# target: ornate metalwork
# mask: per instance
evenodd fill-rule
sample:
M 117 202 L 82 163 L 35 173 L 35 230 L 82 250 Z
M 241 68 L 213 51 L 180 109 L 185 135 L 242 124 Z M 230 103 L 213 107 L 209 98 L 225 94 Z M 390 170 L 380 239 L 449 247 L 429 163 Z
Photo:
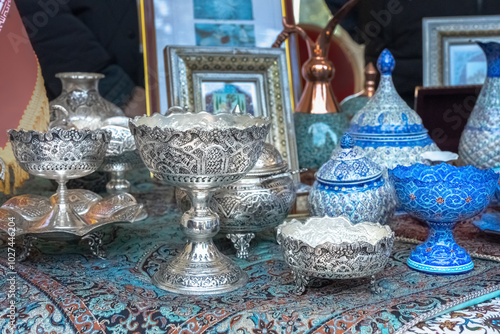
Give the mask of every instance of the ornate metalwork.
M 185 106 L 190 110 L 202 110 L 202 100 L 206 97 L 202 92 L 201 82 L 208 80 L 224 82 L 247 81 L 256 81 L 256 95 L 266 97 L 258 100 L 264 102 L 260 107 L 260 112 L 256 111 L 253 116 L 270 118 L 271 126 L 267 141 L 278 149 L 282 157 L 287 160 L 292 170 L 299 170 L 293 112 L 291 108 L 290 87 L 287 75 L 287 61 L 285 49 L 242 48 L 222 47 L 186 47 L 168 46 L 166 50 L 169 66 L 168 95 L 171 104 Z M 293 176 L 296 182 L 301 181 L 298 174 Z
M 125 172 L 144 167 L 142 160 L 136 149 L 135 142 L 128 126 L 129 117 L 113 117 L 107 119 L 101 123 L 101 129 L 111 132 L 111 140 L 107 150 L 105 158 L 103 163 L 99 169 L 111 173 L 111 180 L 106 184 L 106 188 L 109 194 L 128 193 L 130 190 L 130 182 L 125 177 Z
M 85 235 L 81 240 L 87 242 L 92 253 L 94 255 L 99 258 L 104 259 L 106 256 L 106 249 L 104 245 L 103 244 L 103 240 L 104 234 L 101 232 L 96 232 Z
M 66 184 L 68 180 L 85 176 L 95 171 L 103 161 L 110 138 L 109 132 L 98 130 L 65 130 L 58 128 L 54 128 L 45 132 L 8 130 L 9 138 L 12 144 L 14 155 L 22 168 L 29 173 L 38 176 L 56 180 L 59 184 L 57 192 L 59 201 L 52 207 L 53 211 L 41 225 L 48 229 L 56 228 L 63 229 L 69 229 L 82 228 L 87 225 L 68 203 L 67 189 Z
M 236 234 L 227 234 L 226 237 L 231 240 L 233 244 L 237 251 L 237 257 L 240 258 L 244 259 L 248 258 L 249 253 L 250 243 L 253 238 L 255 238 L 255 234 L 253 233 L 240 233 Z
M 161 128 L 152 124 L 161 124 L 162 115 L 158 114 L 153 115 L 147 124 L 141 124 L 141 117 L 130 122 L 131 131 L 135 139 L 137 147 L 145 164 L 155 177 L 178 187 L 190 187 L 194 189 L 210 189 L 234 182 L 245 176 L 253 167 L 262 151 L 264 142 L 260 140 L 266 137 L 270 125 L 259 118 L 254 118 L 249 115 L 220 114 L 215 116 L 204 112 L 199 113 L 174 113 L 166 117 L 171 121 L 172 125 Z M 243 124 L 230 125 L 231 117 L 242 117 Z
M 16 235 L 32 235 L 39 239 L 58 240 L 78 239 L 109 224 L 119 222 L 131 222 L 146 218 L 142 205 L 138 204 L 130 194 L 119 194 L 104 199 L 98 195 L 89 191 L 80 189 L 68 190 L 66 186 L 67 180 L 85 176 L 95 171 L 103 161 L 110 138 L 110 133 L 102 130 L 82 130 L 53 128 L 45 132 L 9 130 L 9 137 L 12 144 L 14 154 L 21 167 L 31 174 L 42 177 L 56 180 L 59 185 L 57 193 L 49 199 L 40 196 L 26 195 L 17 196 L 7 201 L 0 209 L 0 231 L 7 232 L 5 228 L 5 222 L 10 217 L 16 216 Z
M 174 259 L 162 266 L 153 277 L 153 281 L 158 287 L 172 292 L 186 294 L 216 294 L 231 291 L 240 287 L 246 283 L 248 277 L 236 264 L 218 251 L 212 240 L 219 230 L 219 218 L 209 205 L 212 193 L 216 188 L 239 180 L 252 169 L 261 153 L 269 128 L 269 123 L 265 120 L 247 115 L 223 114 L 213 115 L 206 113 L 173 112 L 167 116 L 156 114 L 151 117 L 138 117 L 129 123 L 138 149 L 145 164 L 156 177 L 171 185 L 186 189 L 192 204 L 190 209 L 184 213 L 181 219 L 181 228 L 187 238 L 187 245 Z
M 291 174 L 285 161 L 283 161 L 278 151 L 271 145 L 266 143 L 262 153 L 253 169 L 242 179 L 232 184 L 222 187 L 215 192 L 210 207 L 220 216 L 220 231 L 229 235 L 241 236 L 255 233 L 278 226 L 286 219 L 291 210 L 296 198 L 295 187 Z M 237 252 L 237 257 L 247 258 L 249 243 L 242 242 L 241 238 L 231 237 Z M 177 188 L 176 196 L 179 207 L 184 211 L 190 208 L 191 204 L 185 191 Z
M 30 255 L 33 248 L 33 243 L 36 239 L 37 238 L 31 235 L 23 235 L 21 241 L 21 250 L 18 256 L 17 257 L 17 261 L 21 262 L 27 259 Z
M 117 107 L 100 96 L 98 90 L 98 83 L 100 79 L 104 78 L 104 75 L 96 73 L 88 73 L 71 72 L 67 73 L 59 73 L 55 76 L 60 79 L 62 83 L 62 94 L 50 102 L 50 127 L 55 127 L 70 128 L 74 126 L 79 129 L 98 129 L 101 121 L 107 118 L 117 116 L 123 116 L 123 112 Z
M 390 256 L 394 242 L 394 234 L 389 227 L 372 223 L 352 224 L 345 218 L 316 217 L 308 219 L 304 224 L 296 220 L 284 223 L 278 227 L 277 238 L 283 252 L 284 259 L 291 268 L 294 274 L 296 286 L 295 292 L 300 295 L 305 291 L 307 284 L 314 278 L 337 279 L 348 279 L 372 276 L 384 268 Z
M 9 130 L 8 132 L 14 155 L 22 168 L 31 174 L 42 177 L 59 181 L 77 178 L 87 175 L 95 171 L 102 162 L 111 136 L 108 132 L 100 130 L 65 130 L 58 128 L 53 128 L 46 132 Z
M 9 218 L 14 217 L 16 224 L 16 236 L 27 236 L 41 240 L 64 241 L 83 239 L 88 235 L 98 233 L 105 227 L 118 223 L 130 223 L 144 219 L 147 215 L 142 204 L 138 204 L 130 194 L 119 194 L 104 198 L 87 190 L 79 189 L 67 190 L 68 205 L 75 213 L 80 220 L 84 222 L 84 226 L 47 225 L 47 221 L 59 202 L 58 195 L 53 195 L 50 199 L 34 195 L 23 195 L 11 198 L 0 207 L 0 235 L 6 235 L 9 230 L 8 226 Z M 103 257 L 101 250 L 98 256 Z

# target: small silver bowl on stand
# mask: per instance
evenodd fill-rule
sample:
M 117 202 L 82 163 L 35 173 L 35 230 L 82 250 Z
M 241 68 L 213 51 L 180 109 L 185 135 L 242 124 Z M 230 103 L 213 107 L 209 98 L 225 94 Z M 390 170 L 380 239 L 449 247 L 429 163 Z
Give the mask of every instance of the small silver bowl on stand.
M 136 149 L 135 142 L 128 126 L 130 118 L 122 116 L 115 116 L 107 119 L 101 122 L 100 129 L 111 132 L 111 139 L 103 163 L 98 170 L 111 173 L 111 180 L 106 184 L 106 188 L 109 194 L 130 193 L 130 182 L 125 178 L 125 172 L 145 167 L 139 154 Z
M 394 234 L 388 226 L 372 223 L 359 223 L 354 225 L 347 219 L 343 217 L 332 218 L 328 217 L 315 217 L 307 219 L 304 224 L 296 219 L 279 225 L 277 233 L 277 239 L 282 249 L 285 261 L 292 269 L 294 275 L 296 287 L 294 293 L 303 294 L 312 278 L 333 279 L 351 279 L 365 277 L 371 277 L 371 290 L 377 294 L 380 290 L 376 286 L 375 274 L 384 268 L 392 251 L 394 242 Z
M 216 189 L 242 179 L 254 166 L 262 152 L 265 139 L 269 131 L 269 121 L 247 115 L 225 114 L 214 115 L 204 112 L 195 113 L 180 111 L 171 111 L 173 112 L 167 116 L 156 114 L 150 117 L 136 117 L 130 124 L 131 131 L 135 139 L 137 147 L 145 164 L 155 177 L 172 186 L 183 188 L 188 194 L 193 205 L 181 218 L 181 230 L 186 235 L 187 243 L 177 256 L 161 267 L 153 277 L 153 283 L 157 286 L 173 293 L 196 295 L 219 294 L 235 290 L 246 284 L 248 276 L 238 265 L 220 252 L 214 244 L 212 239 L 219 230 L 219 216 L 209 207 L 212 194 Z
M 32 195 L 23 195 L 12 198 L 0 207 L 0 230 L 7 233 L 2 227 L 11 216 L 17 220 L 16 229 L 16 236 L 24 236 L 24 244 L 21 259 L 28 257 L 33 239 L 56 240 L 66 240 L 83 239 L 88 240 L 94 254 L 100 257 L 104 256 L 102 245 L 102 235 L 94 232 L 99 228 L 118 222 L 132 222 L 138 219 L 142 207 L 131 196 L 117 195 L 104 199 L 90 191 L 78 189 L 67 190 L 66 181 L 94 173 L 102 163 L 110 140 L 110 132 L 99 130 L 82 130 L 53 128 L 45 132 L 8 130 L 9 138 L 16 158 L 23 169 L 33 175 L 54 180 L 59 184 L 56 194 L 49 199 L 44 197 Z

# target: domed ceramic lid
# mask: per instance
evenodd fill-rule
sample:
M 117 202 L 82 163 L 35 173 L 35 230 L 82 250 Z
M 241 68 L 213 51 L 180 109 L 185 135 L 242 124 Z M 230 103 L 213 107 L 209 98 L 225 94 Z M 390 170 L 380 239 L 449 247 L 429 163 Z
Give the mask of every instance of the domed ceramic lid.
M 255 166 L 246 176 L 263 176 L 275 174 L 284 172 L 288 170 L 288 165 L 286 161 L 282 159 L 281 155 L 277 149 L 272 145 L 268 143 L 264 143 L 263 151 L 261 155 L 257 161 Z
M 345 133 L 341 140 L 341 149 L 340 153 L 333 157 L 320 168 L 316 176 L 317 180 L 323 183 L 342 185 L 343 184 L 351 184 L 364 183 L 370 181 L 374 181 L 382 177 L 382 168 L 377 164 L 371 160 L 365 157 L 361 150 L 354 149 L 355 142 L 351 135 Z
M 389 134 L 393 135 L 418 133 L 427 132 L 422 123 L 422 120 L 414 110 L 410 108 L 404 100 L 400 97 L 395 88 L 392 79 L 392 73 L 395 67 L 395 60 L 389 50 L 385 49 L 378 58 L 377 67 L 381 74 L 379 86 L 375 94 L 361 110 L 355 115 L 351 121 L 349 132 L 353 134 Z

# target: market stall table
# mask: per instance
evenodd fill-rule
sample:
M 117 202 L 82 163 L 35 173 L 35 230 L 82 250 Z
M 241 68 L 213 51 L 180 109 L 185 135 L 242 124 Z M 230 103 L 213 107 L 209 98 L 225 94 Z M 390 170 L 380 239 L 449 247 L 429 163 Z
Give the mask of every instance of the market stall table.
M 467 318 L 468 310 L 446 314 L 448 322 L 424 322 L 437 314 L 482 301 L 477 307 L 484 307 L 486 311 L 499 310 L 492 305 L 496 300 L 484 302 L 484 298 L 494 298 L 500 288 L 500 267 L 496 261 L 500 255 L 500 246 L 469 222 L 460 224 L 455 233 L 457 240 L 473 254 L 486 254 L 487 256 L 474 256 L 475 270 L 463 275 L 437 276 L 420 273 L 407 268 L 406 259 L 415 245 L 407 240 L 397 240 L 393 253 L 385 269 L 377 275 L 377 285 L 383 289 L 381 294 L 371 294 L 369 278 L 345 281 L 315 281 L 303 296 L 293 294 L 293 277 L 290 269 L 284 262 L 272 231 L 259 234 L 247 260 L 235 260 L 250 275 L 250 281 L 245 287 L 232 293 L 216 296 L 186 296 L 169 293 L 154 286 L 150 279 L 160 265 L 172 257 L 184 243 L 178 224 L 179 214 L 172 200 L 172 190 L 149 180 L 149 174 L 143 170 L 140 176 L 135 176 L 133 191 L 137 199 L 145 203 L 150 216 L 146 221 L 109 230 L 108 259 L 99 259 L 92 256 L 81 245 L 60 243 L 43 244 L 24 262 L 16 264 L 17 297 L 17 329 L 19 333 L 325 333 L 408 333 L 440 333 L 440 323 L 447 329 L 450 321 L 461 323 L 474 321 L 480 329 L 497 325 L 490 315 L 487 322 Z M 404 215 L 395 217 L 392 226 L 399 236 L 425 239 L 426 227 Z M 8 320 L 6 285 L 7 262 L 3 250 L 0 259 L 0 329 L 5 334 Z M 224 253 L 235 258 L 231 242 L 221 236 L 216 242 Z M 46 195 L 51 192 L 50 185 L 37 180 L 35 185 L 40 194 Z M 32 190 L 36 187 L 32 183 L 23 188 Z

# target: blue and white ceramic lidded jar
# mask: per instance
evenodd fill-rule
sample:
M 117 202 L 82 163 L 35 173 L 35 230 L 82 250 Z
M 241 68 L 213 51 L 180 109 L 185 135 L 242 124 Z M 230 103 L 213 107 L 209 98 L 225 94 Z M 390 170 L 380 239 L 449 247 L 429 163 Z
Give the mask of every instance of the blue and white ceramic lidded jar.
M 382 167 L 364 156 L 363 151 L 355 147 L 354 139 L 346 133 L 341 140 L 341 150 L 320 168 L 316 175 L 316 179 L 309 196 L 310 212 L 311 216 L 329 216 L 334 217 L 345 216 L 353 223 L 369 222 L 386 224 L 393 214 L 396 206 L 394 190 L 390 182 L 385 179 Z
M 381 165 L 391 169 L 399 165 L 410 165 L 425 161 L 420 155 L 427 151 L 440 151 L 436 145 L 429 136 L 423 125 L 422 120 L 414 110 L 410 108 L 397 92 L 392 81 L 392 75 L 395 65 L 395 60 L 389 50 L 385 49 L 378 58 L 377 67 L 381 74 L 379 86 L 375 94 L 362 109 L 358 111 L 351 121 L 348 131 L 356 141 L 356 146 L 363 149 L 367 157 Z
M 478 168 L 483 169 L 493 168 L 497 171 L 500 167 L 500 43 L 492 42 L 487 43 L 478 43 L 486 55 L 487 63 L 487 76 L 474 108 L 469 118 L 461 137 L 459 147 L 459 156 L 463 163 L 467 165 L 472 165 Z

